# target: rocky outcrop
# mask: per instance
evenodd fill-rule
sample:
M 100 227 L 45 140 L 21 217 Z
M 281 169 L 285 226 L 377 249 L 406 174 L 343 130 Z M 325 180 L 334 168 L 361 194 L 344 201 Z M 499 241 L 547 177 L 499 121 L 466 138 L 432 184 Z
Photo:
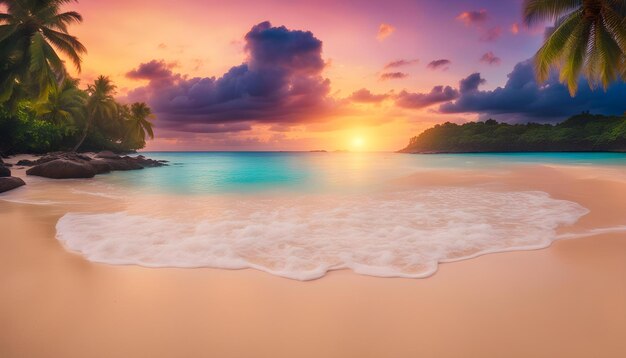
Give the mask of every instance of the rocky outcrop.
M 93 160 L 88 163 L 95 169 L 96 174 L 103 174 L 108 173 L 112 171 L 112 167 L 111 166 L 107 161 L 101 160 Z
M 86 161 L 75 161 L 64 159 L 57 159 L 37 165 L 27 170 L 25 174 L 30 175 L 39 176 L 48 178 L 59 179 L 82 178 L 93 178 L 96 174 L 96 169 Z
M 25 183 L 21 178 L 15 177 L 0 177 L 0 193 L 2 193 L 19 187 L 25 185 Z
M 123 157 L 108 151 L 97 153 L 96 160 L 82 154 L 61 152 L 57 153 L 50 153 L 34 161 L 20 161 L 17 165 L 30 165 L 33 167 L 25 172 L 29 175 L 34 175 L 57 179 L 80 178 L 90 178 L 97 174 L 107 173 L 111 171 L 122 171 L 143 169 L 147 167 L 157 167 L 167 165 L 165 161 L 154 160 L 140 156 L 135 157 L 123 156 Z
M 24 159 L 25 160 L 20 160 L 15 164 L 18 166 L 31 166 L 35 165 L 35 161 L 28 160 Z
M 68 152 L 53 152 L 45 155 L 36 160 L 21 160 L 16 163 L 16 165 L 21 166 L 33 166 L 42 164 L 56 160 L 61 159 L 72 161 L 90 161 L 93 159 L 88 156 L 76 153 Z
M 101 159 L 100 161 L 108 164 L 111 168 L 111 170 L 118 171 L 123 171 L 143 169 L 145 167 L 141 165 L 136 161 L 131 159 L 121 158 L 117 159 Z
M 0 177 L 10 177 L 11 175 L 11 170 L 7 167 L 4 164 L 0 163 Z
M 121 157 L 111 151 L 101 151 L 95 155 L 96 158 L 111 159 L 118 159 Z

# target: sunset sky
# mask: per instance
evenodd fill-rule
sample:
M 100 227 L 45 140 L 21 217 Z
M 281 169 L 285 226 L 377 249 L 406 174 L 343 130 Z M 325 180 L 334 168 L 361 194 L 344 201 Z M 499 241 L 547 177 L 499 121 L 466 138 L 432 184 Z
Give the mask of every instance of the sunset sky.
M 590 91 L 584 84 L 575 100 L 570 98 L 566 90 L 554 77 L 543 87 L 535 83 L 529 60 L 542 43 L 544 27 L 527 28 L 521 24 L 521 0 L 462 1 L 391 0 L 383 1 L 301 1 L 187 0 L 171 1 L 109 0 L 105 1 L 83 0 L 70 6 L 83 14 L 84 22 L 70 30 L 89 48 L 79 77 L 84 85 L 101 74 L 110 76 L 118 86 L 118 96 L 123 101 L 146 101 L 156 113 L 156 139 L 148 143 L 147 150 L 397 150 L 404 146 L 410 137 L 435 124 L 447 121 L 461 122 L 489 117 L 509 121 L 557 121 L 584 110 L 600 113 L 623 113 L 615 98 L 626 98 L 625 85 L 615 84 L 606 94 L 602 90 Z

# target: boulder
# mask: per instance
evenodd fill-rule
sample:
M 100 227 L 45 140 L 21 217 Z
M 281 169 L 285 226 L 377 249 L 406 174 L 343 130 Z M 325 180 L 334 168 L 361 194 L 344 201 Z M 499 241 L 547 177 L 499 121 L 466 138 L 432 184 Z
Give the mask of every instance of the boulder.
M 107 163 L 113 171 L 123 171 L 132 170 L 143 169 L 144 167 L 132 159 L 121 158 L 119 159 L 103 159 L 100 161 Z
M 96 154 L 96 158 L 111 159 L 120 159 L 120 156 L 116 154 L 111 151 L 102 151 Z
M 143 167 L 156 167 L 165 166 L 167 161 L 159 160 L 155 160 L 147 158 L 141 155 L 138 156 L 134 158 L 130 157 L 124 157 L 124 159 L 129 160 L 131 160 L 139 164 Z
M 55 160 L 59 159 L 63 159 L 73 161 L 90 161 L 92 160 L 89 156 L 72 152 L 53 152 L 49 153 L 35 161 L 35 164 L 41 164 L 49 162 Z
M 15 177 L 1 177 L 0 180 L 0 193 L 8 191 L 24 185 L 25 185 L 25 183 L 21 178 Z
M 93 160 L 88 163 L 95 169 L 96 174 L 101 174 L 108 173 L 112 170 L 111 166 L 107 161 L 101 160 Z
M 21 160 L 16 163 L 17 166 L 32 166 L 36 164 L 35 161 L 27 160 Z
M 96 174 L 96 170 L 90 163 L 79 161 L 73 161 L 65 159 L 57 159 L 37 165 L 27 170 L 25 174 L 30 175 L 39 176 L 56 179 L 83 178 L 93 178 Z
M 9 168 L 2 164 L 0 164 L 0 177 L 9 177 L 11 176 L 11 172 Z

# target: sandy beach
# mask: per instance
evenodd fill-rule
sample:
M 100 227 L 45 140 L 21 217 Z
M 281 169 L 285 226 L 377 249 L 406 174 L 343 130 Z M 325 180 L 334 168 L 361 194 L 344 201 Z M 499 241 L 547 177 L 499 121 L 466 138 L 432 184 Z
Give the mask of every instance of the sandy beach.
M 316 281 L 299 282 L 252 270 L 149 268 L 96 264 L 65 250 L 55 238 L 55 223 L 65 212 L 57 207 L 0 201 L 0 357 L 7 357 L 418 357 L 626 357 L 626 233 L 611 233 L 557 241 L 548 249 L 491 254 L 464 261 L 442 264 L 435 275 L 425 279 L 378 278 L 354 274 L 348 270 L 335 271 Z M 495 188 L 545 191 L 555 198 L 575 201 L 592 211 L 573 226 L 576 231 L 626 225 L 626 182 L 623 171 L 609 168 L 602 170 L 579 167 L 529 165 L 490 174 L 478 171 L 418 173 L 394 183 L 399 187 L 421 185 L 489 185 Z M 50 181 L 51 195 L 54 185 L 67 185 Z M 29 186 L 17 190 L 28 191 Z

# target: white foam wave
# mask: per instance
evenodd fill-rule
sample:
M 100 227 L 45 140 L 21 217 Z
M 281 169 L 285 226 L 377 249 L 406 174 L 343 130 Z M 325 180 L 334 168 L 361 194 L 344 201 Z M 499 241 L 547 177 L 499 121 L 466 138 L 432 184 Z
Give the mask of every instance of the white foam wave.
M 104 213 L 68 213 L 57 222 L 57 237 L 67 249 L 80 253 L 90 261 L 114 264 L 134 264 L 151 267 L 209 267 L 231 269 L 254 268 L 291 279 L 306 280 L 319 278 L 330 270 L 347 268 L 361 274 L 385 277 L 424 277 L 436 272 L 438 262 L 453 261 L 492 252 L 540 248 L 548 246 L 557 239 L 556 230 L 559 226 L 572 224 L 589 211 L 576 203 L 554 199 L 544 192 L 498 192 L 472 188 L 442 188 L 391 194 L 375 197 L 352 197 L 336 198 L 310 197 L 285 200 L 256 199 L 234 201 L 220 211 L 206 209 L 201 215 L 180 210 L 161 217 L 126 212 Z

